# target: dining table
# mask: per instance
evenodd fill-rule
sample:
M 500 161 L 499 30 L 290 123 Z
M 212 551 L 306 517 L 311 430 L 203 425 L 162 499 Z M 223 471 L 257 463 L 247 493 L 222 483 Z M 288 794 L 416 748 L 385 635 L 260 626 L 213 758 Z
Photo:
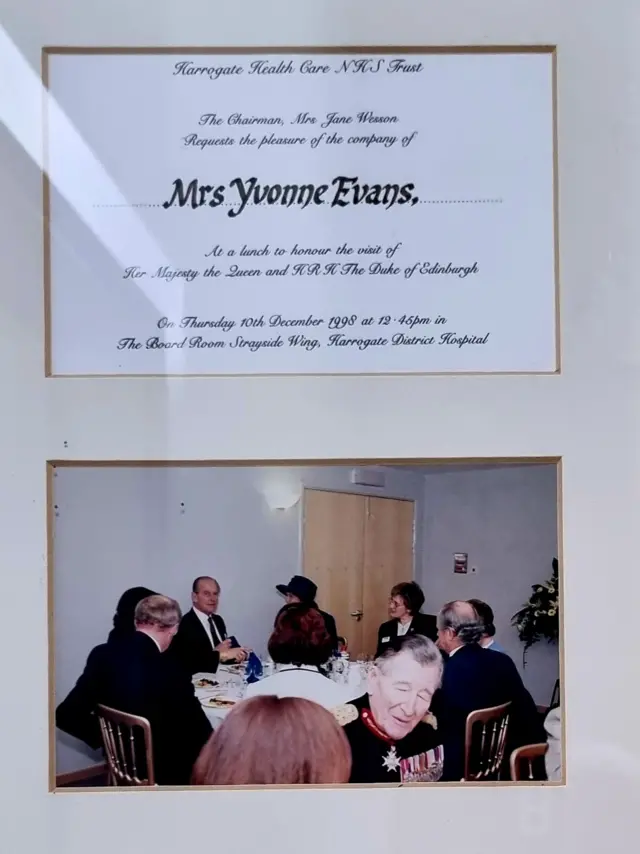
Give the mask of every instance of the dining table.
M 192 677 L 196 696 L 202 705 L 213 729 L 217 728 L 232 708 L 244 698 L 247 685 L 244 665 L 221 665 L 216 673 L 197 673 Z M 348 703 L 365 693 L 367 673 L 370 666 L 368 662 L 353 661 L 346 664 L 339 673 L 329 672 L 328 677 L 339 684 L 343 695 L 343 702 Z M 271 663 L 263 662 L 263 671 L 266 679 L 273 668 Z

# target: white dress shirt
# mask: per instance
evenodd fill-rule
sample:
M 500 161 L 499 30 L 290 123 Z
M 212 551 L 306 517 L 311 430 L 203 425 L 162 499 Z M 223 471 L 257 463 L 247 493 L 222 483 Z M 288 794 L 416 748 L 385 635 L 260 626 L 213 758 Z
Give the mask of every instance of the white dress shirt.
M 209 616 L 206 614 L 193 607 L 194 612 L 205 629 L 207 636 L 210 640 L 213 649 L 219 644 L 223 642 L 219 635 L 214 621 L 209 622 Z M 212 629 L 216 636 L 215 642 L 212 634 Z
M 397 636 L 400 637 L 405 636 L 408 632 L 411 626 L 412 621 L 411 619 L 404 623 L 398 620 L 397 632 Z
M 346 702 L 349 697 L 347 686 L 338 684 L 322 674 L 317 668 L 309 666 L 279 665 L 279 669 L 273 674 L 255 683 L 248 685 L 245 694 L 245 698 L 257 696 L 274 695 L 280 698 L 285 697 L 294 697 L 310 700 L 328 709 L 332 709 Z

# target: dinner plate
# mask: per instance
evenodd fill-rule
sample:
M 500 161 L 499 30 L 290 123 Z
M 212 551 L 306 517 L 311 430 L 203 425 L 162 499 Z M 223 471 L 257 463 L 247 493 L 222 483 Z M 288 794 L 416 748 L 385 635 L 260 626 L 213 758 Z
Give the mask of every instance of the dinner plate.
M 194 681 L 194 686 L 196 689 L 207 690 L 214 689 L 219 687 L 220 683 L 216 680 L 206 678 L 202 678 Z
M 209 697 L 200 699 L 201 704 L 206 708 L 222 710 L 229 710 L 235 705 L 237 701 L 231 699 L 219 697 Z

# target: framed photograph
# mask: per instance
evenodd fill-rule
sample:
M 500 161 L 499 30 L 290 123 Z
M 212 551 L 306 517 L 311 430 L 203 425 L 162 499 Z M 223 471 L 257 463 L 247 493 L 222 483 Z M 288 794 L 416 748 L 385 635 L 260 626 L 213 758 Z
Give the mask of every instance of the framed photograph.
M 562 625 L 559 461 L 554 459 L 449 461 L 320 461 L 269 463 L 53 463 L 49 464 L 52 615 L 51 735 L 52 787 L 60 793 L 111 786 L 173 787 L 474 785 L 552 785 L 564 782 L 562 719 Z M 486 569 L 452 584 L 447 564 L 453 542 L 462 537 Z M 455 554 L 456 566 L 466 567 L 467 555 Z M 516 568 L 509 558 L 513 547 L 520 553 Z M 522 609 L 532 590 L 539 599 Z M 545 511 L 532 521 L 533 508 Z
M 453 557 L 454 559 L 454 573 L 459 574 L 466 574 L 468 571 L 468 553 L 454 553 Z
M 359 47 L 214 49 L 47 48 L 43 56 L 46 122 L 44 189 L 46 325 L 46 372 L 48 376 L 434 374 L 559 372 L 555 53 L 552 47 L 450 48 Z

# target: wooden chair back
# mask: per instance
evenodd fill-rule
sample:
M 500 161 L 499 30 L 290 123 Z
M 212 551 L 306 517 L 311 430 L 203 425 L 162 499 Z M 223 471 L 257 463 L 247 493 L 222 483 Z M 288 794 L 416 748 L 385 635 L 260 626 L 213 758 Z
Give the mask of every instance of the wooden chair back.
M 536 761 L 541 759 L 546 755 L 548 748 L 548 743 L 539 743 L 522 746 L 512 751 L 510 758 L 510 774 L 511 780 L 517 782 L 525 780 L 533 780 L 538 779 L 535 774 Z M 526 768 L 526 775 L 523 775 L 523 768 Z
M 103 705 L 98 705 L 97 712 L 109 774 L 109 784 L 113 786 L 155 786 L 155 781 L 152 736 L 149 721 L 145 718 L 125 713 Z
M 511 703 L 511 701 L 501 705 L 472 712 L 467 717 L 465 733 L 465 762 L 464 781 L 487 781 L 499 779 L 504 757 Z

